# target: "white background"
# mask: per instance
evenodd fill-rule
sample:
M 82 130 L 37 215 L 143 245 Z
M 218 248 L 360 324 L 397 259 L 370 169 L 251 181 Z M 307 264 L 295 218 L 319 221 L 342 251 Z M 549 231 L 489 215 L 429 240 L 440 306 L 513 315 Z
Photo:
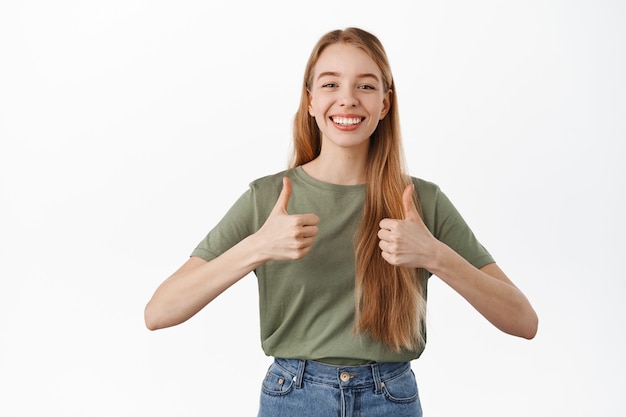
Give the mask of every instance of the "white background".
M 360 25 L 382 39 L 394 70 L 407 157 L 412 174 L 439 183 L 512 280 L 525 292 L 540 315 L 540 331 L 532 342 L 499 333 L 436 277 L 429 285 L 429 346 L 414 366 L 426 416 L 622 416 L 626 374 L 624 284 L 626 157 L 626 5 L 620 1 L 356 1 L 277 2 L 235 1 L 8 1 L 0 7 L 0 416 L 162 416 L 255 415 L 261 379 L 269 361 L 260 349 L 255 277 L 249 275 L 188 322 L 173 328 L 150 333 L 143 325 L 143 307 L 158 284 L 174 271 L 253 179 L 285 168 L 305 60 L 319 36 L 331 29 Z

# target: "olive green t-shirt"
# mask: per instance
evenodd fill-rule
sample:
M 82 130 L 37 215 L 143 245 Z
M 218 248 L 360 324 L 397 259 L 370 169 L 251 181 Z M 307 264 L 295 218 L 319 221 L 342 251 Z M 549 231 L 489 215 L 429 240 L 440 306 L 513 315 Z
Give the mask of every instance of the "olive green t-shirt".
M 355 283 L 355 270 L 353 237 L 361 219 L 366 188 L 366 184 L 346 186 L 322 182 L 310 176 L 300 167 L 255 180 L 223 218 L 199 244 L 191 254 L 209 261 L 259 229 L 264 223 L 275 204 L 282 189 L 282 178 L 287 175 L 292 181 L 292 191 L 287 209 L 289 214 L 315 213 L 319 218 L 319 232 L 311 250 L 303 259 L 292 261 L 270 261 L 255 269 L 259 288 L 260 332 L 263 351 L 269 356 L 288 358 L 309 359 L 334 364 L 355 365 L 373 362 L 388 362 L 409 361 L 419 357 L 423 350 L 395 352 L 384 345 L 354 331 L 355 309 L 354 289 Z M 477 268 L 493 262 L 493 258 L 479 242 L 453 205 L 434 183 L 413 178 L 426 225 L 435 237 L 446 244 Z

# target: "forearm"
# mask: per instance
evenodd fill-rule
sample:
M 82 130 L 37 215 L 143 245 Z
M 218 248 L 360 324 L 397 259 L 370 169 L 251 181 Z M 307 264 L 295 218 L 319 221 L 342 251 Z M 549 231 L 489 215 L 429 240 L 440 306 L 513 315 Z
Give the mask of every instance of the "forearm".
M 297 260 L 307 255 L 311 249 L 318 231 L 317 225 L 319 221 L 318 216 L 312 213 L 291 215 L 286 211 L 292 188 L 290 178 L 284 177 L 283 188 L 275 205 L 262 227 L 253 234 L 245 238 L 218 257 L 208 262 L 193 256 L 177 271 L 158 287 L 145 309 L 145 325 L 152 330 L 176 325 L 189 319 L 229 287 L 269 260 Z
M 208 262 L 198 258 L 191 258 L 177 271 L 159 286 L 145 308 L 145 318 L 146 326 L 152 330 L 173 326 L 181 323 L 189 319 L 228 288 L 248 274 L 265 261 L 258 255 L 261 251 L 258 240 L 253 235 L 246 238 L 218 257 Z
M 429 269 L 432 273 L 440 278 L 462 296 L 479 312 L 489 321 L 500 330 L 509 334 L 530 339 L 535 336 L 538 324 L 538 318 L 533 308 L 525 296 L 508 278 L 496 264 L 490 264 L 480 269 L 476 268 L 447 246 L 442 243 L 438 246 L 434 264 Z

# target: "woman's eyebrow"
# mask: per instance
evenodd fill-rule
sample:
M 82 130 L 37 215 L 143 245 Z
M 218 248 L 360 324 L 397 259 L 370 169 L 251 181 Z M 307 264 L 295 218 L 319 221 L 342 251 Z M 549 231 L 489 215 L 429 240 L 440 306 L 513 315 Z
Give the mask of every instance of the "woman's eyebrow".
M 319 81 L 319 79 L 327 76 L 332 77 L 338 77 L 341 75 L 339 72 L 327 71 L 319 74 L 317 78 Z M 358 74 L 356 78 L 373 78 L 375 81 L 380 82 L 379 78 L 376 74 L 368 73 L 364 73 L 362 74 Z

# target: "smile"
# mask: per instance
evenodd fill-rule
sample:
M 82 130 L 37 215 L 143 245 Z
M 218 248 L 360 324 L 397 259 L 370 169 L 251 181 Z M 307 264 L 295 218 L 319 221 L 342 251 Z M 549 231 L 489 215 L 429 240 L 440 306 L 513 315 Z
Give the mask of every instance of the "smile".
M 332 121 L 337 124 L 344 126 L 353 126 L 361 123 L 364 119 L 365 118 L 357 117 L 331 117 Z

